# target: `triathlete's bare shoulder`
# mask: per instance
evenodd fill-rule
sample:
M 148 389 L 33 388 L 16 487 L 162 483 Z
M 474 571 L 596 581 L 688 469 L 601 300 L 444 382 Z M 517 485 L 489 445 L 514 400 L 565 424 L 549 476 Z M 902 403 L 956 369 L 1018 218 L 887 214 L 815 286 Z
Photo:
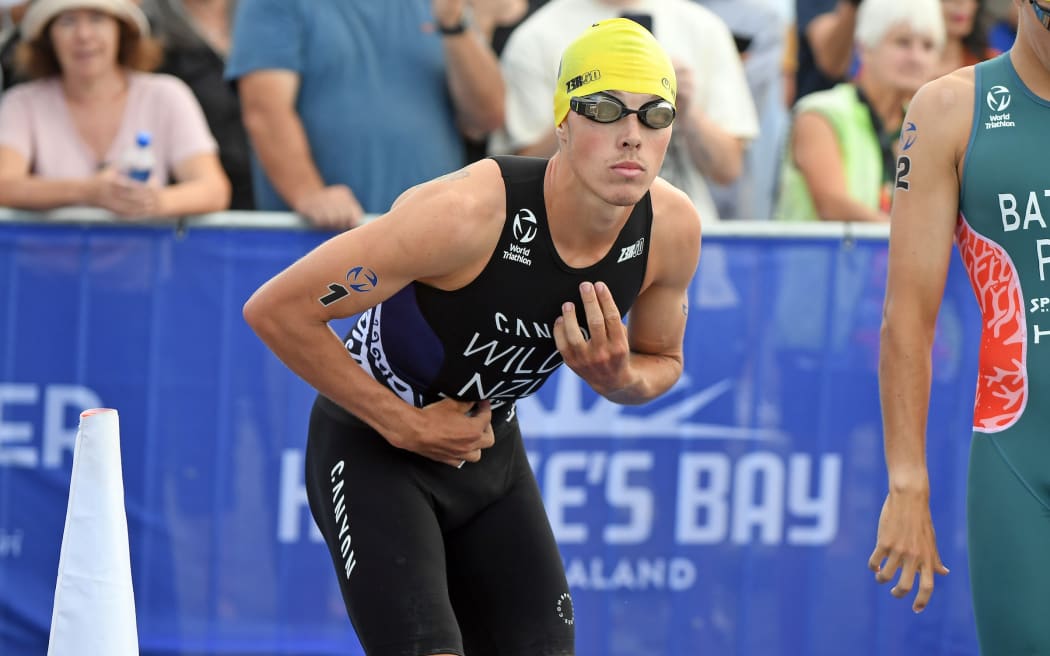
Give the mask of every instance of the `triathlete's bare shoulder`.
M 905 130 L 919 130 L 923 135 L 926 142 L 952 155 L 958 162 L 965 152 L 972 126 L 974 108 L 975 76 L 973 66 L 967 66 L 927 83 L 915 94 L 908 108 Z
M 701 236 L 701 218 L 692 200 L 683 192 L 658 176 L 650 189 L 653 209 L 652 244 L 650 248 L 650 269 L 647 273 L 647 284 L 659 280 L 663 282 L 688 280 L 692 277 L 699 256 Z
M 390 211 L 375 222 L 399 240 L 404 257 L 430 263 L 426 269 L 417 272 L 418 279 L 440 287 L 454 287 L 476 275 L 487 260 L 498 239 L 505 215 L 505 187 L 498 163 L 490 159 L 483 159 L 459 170 L 416 186 L 406 191 L 395 201 Z

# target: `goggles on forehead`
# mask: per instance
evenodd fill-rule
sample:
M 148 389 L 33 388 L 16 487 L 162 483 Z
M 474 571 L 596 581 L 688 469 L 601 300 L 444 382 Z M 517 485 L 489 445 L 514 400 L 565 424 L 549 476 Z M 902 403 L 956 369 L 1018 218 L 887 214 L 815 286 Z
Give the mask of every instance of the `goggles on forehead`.
M 1038 21 L 1048 30 L 1050 30 L 1050 10 L 1041 6 L 1034 0 L 1029 0 Z
M 672 104 L 666 100 L 658 99 L 646 103 L 636 110 L 627 108 L 618 98 L 604 94 L 596 94 L 590 96 L 570 98 L 570 109 L 575 112 L 593 121 L 600 123 L 613 123 L 629 114 L 637 114 L 640 121 L 643 125 L 652 129 L 661 129 L 669 127 L 675 118 L 676 112 Z

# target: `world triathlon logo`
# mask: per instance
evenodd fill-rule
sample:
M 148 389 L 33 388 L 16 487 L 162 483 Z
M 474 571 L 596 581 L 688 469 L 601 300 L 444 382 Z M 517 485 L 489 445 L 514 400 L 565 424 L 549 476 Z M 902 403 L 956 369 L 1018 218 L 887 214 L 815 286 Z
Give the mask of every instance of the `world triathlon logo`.
M 996 85 L 989 90 L 986 97 L 986 102 L 990 110 L 997 113 L 1005 111 L 1009 107 L 1011 100 L 1011 94 L 1007 87 L 1000 85 Z
M 370 269 L 365 268 L 360 265 L 349 270 L 347 274 L 346 279 L 351 289 L 356 292 L 368 292 L 375 288 L 378 282 L 378 277 L 376 273 Z
M 989 90 L 986 96 L 986 103 L 991 111 L 984 123 L 986 130 L 1001 128 L 1011 128 L 1015 126 L 1010 113 L 1005 111 L 1010 106 L 1011 100 L 1011 94 L 1007 87 L 1000 85 L 995 85 Z
M 513 222 L 513 236 L 518 242 L 523 244 L 531 242 L 537 236 L 538 230 L 538 223 L 535 214 L 527 208 L 523 208 L 518 211 L 514 217 Z
M 370 292 L 378 285 L 378 275 L 372 270 L 359 265 L 349 270 L 346 275 L 346 281 L 350 287 L 334 282 L 328 285 L 329 293 L 318 299 L 323 306 L 327 307 L 349 296 L 351 291 L 361 293 Z
M 906 151 L 910 149 L 917 139 L 917 126 L 912 122 L 907 122 L 905 127 L 901 134 L 902 151 Z

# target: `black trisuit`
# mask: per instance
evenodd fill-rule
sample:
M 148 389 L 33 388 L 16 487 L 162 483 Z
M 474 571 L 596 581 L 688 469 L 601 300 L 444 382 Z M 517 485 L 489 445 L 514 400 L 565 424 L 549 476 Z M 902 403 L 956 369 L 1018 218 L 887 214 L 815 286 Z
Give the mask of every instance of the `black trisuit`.
M 498 244 L 481 274 L 460 290 L 444 291 L 415 282 L 363 315 L 345 341 L 349 353 L 371 376 L 418 407 L 446 396 L 466 401 L 491 400 L 495 445 L 483 451 L 481 460 L 458 469 L 394 447 L 372 429 L 323 396 L 317 399 L 311 414 L 306 460 L 309 504 L 333 557 L 346 607 L 362 645 L 370 656 L 412 656 L 447 653 L 475 656 L 573 655 L 573 613 L 562 562 L 524 449 L 514 409 L 514 400 L 533 393 L 562 361 L 553 338 L 553 325 L 563 302 L 572 300 L 583 318 L 578 286 L 585 281 L 605 281 L 624 315 L 639 292 L 646 271 L 652 216 L 649 194 L 636 205 L 613 247 L 599 263 L 580 269 L 569 267 L 557 254 L 548 229 L 543 193 L 546 159 L 498 157 L 506 189 L 506 220 Z

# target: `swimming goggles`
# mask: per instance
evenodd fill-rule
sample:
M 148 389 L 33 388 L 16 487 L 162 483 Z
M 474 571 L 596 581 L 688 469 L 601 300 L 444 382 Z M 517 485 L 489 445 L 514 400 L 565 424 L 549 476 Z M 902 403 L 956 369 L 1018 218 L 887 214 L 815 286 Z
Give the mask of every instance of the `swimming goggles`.
M 627 108 L 620 100 L 612 96 L 603 94 L 596 94 L 590 96 L 570 98 L 570 109 L 575 112 L 593 121 L 600 123 L 613 123 L 629 114 L 637 114 L 640 121 L 643 125 L 652 129 L 661 129 L 669 127 L 675 118 L 676 112 L 672 104 L 666 100 L 658 99 L 646 103 L 636 110 Z
M 1037 19 L 1047 30 L 1050 30 L 1050 10 L 1041 6 L 1034 0 L 1028 0 L 1032 6 Z

